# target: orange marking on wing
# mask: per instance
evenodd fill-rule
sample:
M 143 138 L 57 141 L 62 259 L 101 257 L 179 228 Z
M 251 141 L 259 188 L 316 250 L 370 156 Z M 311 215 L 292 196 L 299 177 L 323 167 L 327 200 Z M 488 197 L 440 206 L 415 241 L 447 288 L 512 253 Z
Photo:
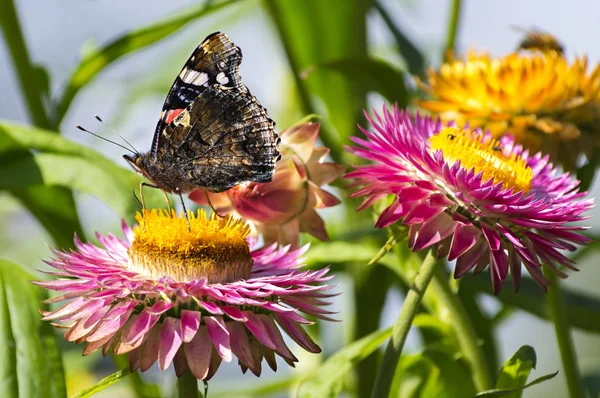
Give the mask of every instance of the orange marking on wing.
M 170 110 L 167 114 L 165 121 L 166 124 L 170 124 L 178 115 L 184 111 L 183 107 L 182 109 L 178 109 Z

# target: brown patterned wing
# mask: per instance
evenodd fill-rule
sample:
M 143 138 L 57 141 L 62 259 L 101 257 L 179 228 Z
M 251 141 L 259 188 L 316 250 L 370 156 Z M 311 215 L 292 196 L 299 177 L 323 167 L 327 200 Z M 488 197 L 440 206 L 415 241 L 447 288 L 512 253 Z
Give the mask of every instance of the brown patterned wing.
M 151 152 L 155 157 L 164 140 L 168 140 L 166 127 L 205 90 L 214 84 L 218 84 L 242 92 L 248 92 L 246 86 L 242 83 L 239 70 L 242 58 L 241 49 L 234 44 L 225 33 L 215 32 L 204 39 L 191 55 L 173 84 L 165 100 L 159 121 L 155 130 Z
M 276 163 L 280 156 L 277 147 L 279 139 L 274 129 L 275 124 L 266 111 L 250 93 L 215 84 L 205 90 L 181 113 L 165 128 L 168 139 L 159 149 L 158 156 L 173 156 L 174 166 L 187 176 L 189 183 L 212 192 L 222 192 L 244 181 L 267 182 L 272 180 Z

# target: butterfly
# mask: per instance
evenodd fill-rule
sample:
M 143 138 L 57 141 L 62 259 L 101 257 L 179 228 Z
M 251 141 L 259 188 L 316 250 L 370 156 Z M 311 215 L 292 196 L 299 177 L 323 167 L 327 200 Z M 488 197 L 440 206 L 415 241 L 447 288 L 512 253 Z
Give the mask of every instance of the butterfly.
M 281 157 L 277 148 L 280 140 L 274 129 L 275 123 L 268 115 L 266 110 L 249 91 L 242 81 L 238 70 L 242 59 L 241 49 L 234 44 L 225 33 L 215 32 L 206 37 L 194 51 L 175 80 L 166 98 L 154 135 L 150 151 L 143 153 L 134 152 L 123 156 L 134 169 L 151 182 L 142 184 L 180 195 L 198 188 L 211 192 L 223 192 L 245 181 L 263 183 L 272 181 L 276 163 Z

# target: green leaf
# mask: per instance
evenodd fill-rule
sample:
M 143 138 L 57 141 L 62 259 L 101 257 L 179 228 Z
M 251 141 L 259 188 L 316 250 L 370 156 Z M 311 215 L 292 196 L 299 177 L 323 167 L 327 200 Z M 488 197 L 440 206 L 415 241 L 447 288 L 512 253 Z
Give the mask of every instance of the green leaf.
M 545 375 L 540 377 L 536 379 L 530 383 L 518 388 L 512 389 L 497 389 L 485 391 L 479 393 L 474 397 L 481 398 L 487 398 L 492 397 L 507 396 L 523 390 L 551 379 L 555 377 L 559 373 L 557 372 Z
M 502 368 L 496 384 L 496 389 L 513 389 L 523 387 L 526 383 L 530 373 L 535 368 L 537 360 L 535 350 L 530 346 L 526 345 L 523 346 L 505 362 Z M 520 398 L 522 394 L 516 392 L 511 398 Z
M 454 358 L 439 350 L 426 349 L 423 355 L 430 360 L 434 366 L 430 374 L 429 379 L 422 392 L 423 397 L 451 398 L 458 397 L 466 397 L 473 396 L 476 392 L 470 373 Z
M 366 16 L 370 2 L 362 0 L 307 0 L 299 1 L 277 0 L 265 0 L 265 3 L 278 31 L 297 85 L 305 113 L 321 113 L 313 96 L 318 97 L 328 113 L 319 137 L 331 150 L 331 157 L 339 163 L 345 155 L 342 149 L 342 144 L 349 143 L 349 136 L 357 132 L 356 125 L 362 118 L 362 110 L 365 106 L 366 96 L 362 93 L 357 93 L 354 86 L 336 72 L 325 70 L 316 70 L 310 80 L 303 81 L 298 77 L 301 72 L 313 65 L 322 65 L 334 60 L 366 54 Z
M 72 73 L 64 92 L 57 105 L 57 120 L 56 125 L 58 125 L 66 113 L 72 101 L 79 90 L 93 79 L 104 69 L 116 60 L 126 55 L 142 49 L 160 40 L 177 31 L 190 22 L 210 14 L 218 10 L 237 2 L 239 0 L 231 0 L 227 1 L 212 1 L 205 4 L 196 4 L 191 6 L 152 24 L 132 31 L 97 49 L 87 48 L 84 57 L 81 62 Z
M 35 81 L 40 90 L 40 94 L 44 100 L 48 100 L 50 97 L 50 88 L 51 90 L 50 76 L 46 68 L 41 65 L 33 65 L 33 70 L 32 70 Z
M 423 353 L 412 355 L 403 355 L 394 381 L 390 395 L 406 398 L 413 397 L 434 397 L 439 398 L 470 397 L 476 393 L 471 377 L 465 368 L 454 357 L 443 351 L 435 349 L 426 349 Z
M 32 185 L 26 187 L 10 189 L 11 194 L 21 202 L 36 218 L 48 232 L 52 236 L 55 246 L 66 250 L 74 247 L 73 237 L 76 232 L 80 239 L 86 239 L 80 225 L 72 193 L 68 188 L 58 186 Z
M 44 306 L 40 303 L 47 298 L 45 291 L 29 282 L 36 278 L 25 271 L 16 264 L 5 260 L 0 260 L 0 339 L 3 343 L 3 348 L 0 355 L 0 394 L 3 398 L 20 397 L 34 397 L 43 398 L 64 397 L 66 392 L 61 354 L 54 332 L 50 324 L 41 320 L 39 309 Z
M 104 378 L 97 383 L 90 387 L 73 396 L 72 398 L 84 398 L 89 397 L 106 388 L 115 383 L 121 379 L 125 377 L 131 373 L 129 366 L 112 374 Z
M 391 336 L 391 328 L 380 330 L 350 344 L 329 358 L 314 371 L 313 375 L 301 383 L 297 393 L 297 397 L 302 398 L 306 398 L 337 397 L 342 390 L 344 379 L 357 363 L 368 356 L 373 352 Z
M 592 183 L 593 183 L 597 168 L 600 163 L 600 153 L 595 150 L 591 157 L 589 158 L 587 163 L 576 170 L 577 178 L 580 182 L 579 189 L 582 191 L 586 191 L 590 189 Z
M 600 332 L 600 299 L 588 296 L 584 294 L 573 291 L 565 287 L 561 287 L 561 293 L 563 294 L 565 303 L 565 312 L 567 316 L 568 324 L 573 327 L 588 331 L 596 332 Z M 543 319 L 550 320 L 547 307 L 547 296 L 541 291 L 539 287 L 531 278 L 523 277 L 521 279 L 519 292 L 517 293 L 510 289 L 503 289 L 497 297 L 503 303 L 528 312 Z M 474 277 L 468 278 L 462 278 L 461 289 L 468 289 L 476 292 L 483 293 L 493 296 L 489 282 L 489 278 L 485 279 L 485 274 L 481 274 Z
M 407 63 L 408 71 L 413 75 L 420 76 L 424 74 L 425 68 L 425 58 L 422 53 L 402 31 L 398 25 L 393 20 L 379 0 L 374 0 L 374 7 L 379 13 L 390 31 L 394 37 L 398 46 L 400 53 Z
M 260 398 L 277 394 L 281 395 L 283 393 L 287 391 L 291 391 L 299 382 L 302 377 L 296 376 L 280 378 L 273 381 L 261 384 L 257 386 L 250 386 L 242 389 L 222 390 L 209 391 L 209 398 L 213 395 L 220 398 Z
M 362 263 L 366 264 L 376 256 L 378 252 L 378 248 L 363 243 L 359 244 L 341 241 L 329 242 L 319 243 L 312 245 L 310 250 L 306 254 L 306 264 L 312 268 L 316 268 L 332 264 L 355 263 Z
M 6 189 L 28 189 L 32 186 L 39 185 L 67 187 L 91 194 L 101 199 L 115 210 L 118 215 L 131 221 L 139 206 L 132 192 L 134 179 L 134 172 L 118 166 L 95 151 L 91 149 L 75 143 L 48 131 L 6 122 L 0 122 L 0 141 L 15 141 L 24 148 L 35 150 L 36 154 L 26 152 L 7 159 L 3 157 L 0 163 L 0 187 Z M 159 190 L 145 190 L 146 205 L 150 208 L 165 205 Z
M 315 71 L 322 69 L 332 70 L 341 73 L 346 79 L 347 83 L 366 92 L 376 92 L 380 94 L 392 103 L 397 102 L 400 107 L 407 107 L 409 100 L 409 95 L 404 83 L 404 73 L 385 61 L 362 55 L 358 55 L 332 61 L 318 65 L 309 68 L 303 73 L 303 77 L 308 78 Z

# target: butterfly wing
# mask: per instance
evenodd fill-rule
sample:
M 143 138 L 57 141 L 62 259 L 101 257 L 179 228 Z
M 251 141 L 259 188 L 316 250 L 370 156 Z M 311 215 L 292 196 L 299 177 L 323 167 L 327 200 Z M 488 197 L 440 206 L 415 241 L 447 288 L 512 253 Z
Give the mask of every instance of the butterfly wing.
M 243 92 L 248 92 L 247 88 L 242 82 L 239 73 L 239 68 L 242 58 L 241 49 L 234 44 L 225 33 L 215 32 L 204 39 L 194 51 L 175 80 L 165 100 L 159 121 L 156 127 L 151 150 L 152 155 L 156 156 L 160 147 L 164 145 L 164 141 L 169 139 L 166 127 L 189 105 L 210 86 L 217 84 Z
M 279 139 L 274 129 L 275 124 L 266 111 L 250 93 L 215 84 L 204 89 L 197 98 L 166 127 L 165 133 L 169 140 L 164 147 L 165 153 L 172 154 L 177 168 L 186 175 L 190 184 L 214 192 L 222 192 L 244 181 L 267 182 L 272 180 L 276 162 L 280 157 L 277 148 Z

